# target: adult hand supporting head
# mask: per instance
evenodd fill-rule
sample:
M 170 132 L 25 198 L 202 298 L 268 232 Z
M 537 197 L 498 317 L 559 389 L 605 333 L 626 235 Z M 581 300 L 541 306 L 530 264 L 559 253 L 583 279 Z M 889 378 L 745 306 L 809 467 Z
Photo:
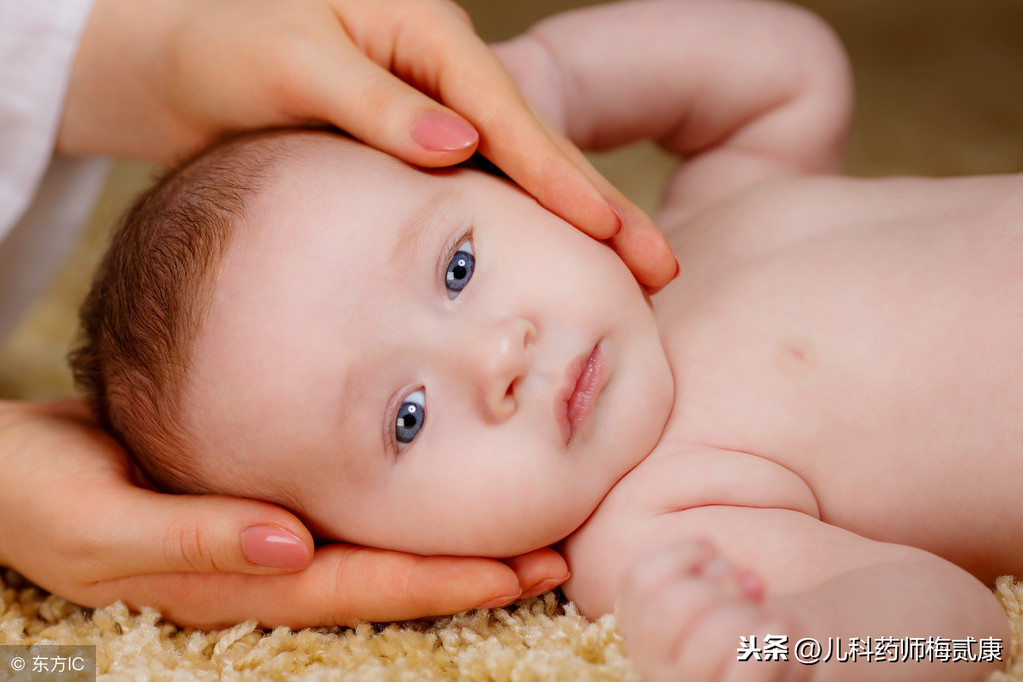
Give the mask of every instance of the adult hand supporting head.
M 213 628 L 255 618 L 264 626 L 347 625 L 366 620 L 397 620 L 456 612 L 478 606 L 493 606 L 548 589 L 568 576 L 563 559 L 551 550 L 541 550 L 505 563 L 487 559 L 416 556 L 343 545 L 314 548 L 311 537 L 298 519 L 274 505 L 219 496 L 171 496 L 139 488 L 132 482 L 128 458 L 122 449 L 94 423 L 80 400 L 45 404 L 0 403 L 0 564 L 12 567 L 42 587 L 77 603 L 98 607 L 120 599 L 132 607 L 153 606 L 178 624 Z
M 380 149 L 416 165 L 438 168 L 466 160 L 477 148 L 548 209 L 599 240 L 619 234 L 613 244 L 642 284 L 655 289 L 672 279 L 678 267 L 666 242 L 647 216 L 604 180 L 570 143 L 538 121 L 497 59 L 473 31 L 463 10 L 447 0 L 97 0 L 75 63 L 58 141 L 59 153 L 126 156 L 173 163 L 225 133 L 245 129 L 327 122 Z

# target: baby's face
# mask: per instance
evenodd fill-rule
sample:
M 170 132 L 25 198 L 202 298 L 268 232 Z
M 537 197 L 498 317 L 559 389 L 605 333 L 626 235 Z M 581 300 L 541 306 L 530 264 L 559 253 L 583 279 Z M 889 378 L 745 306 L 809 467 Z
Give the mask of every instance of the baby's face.
M 277 181 L 252 204 L 225 257 L 207 323 L 199 337 L 185 401 L 186 416 L 199 444 L 201 475 L 222 491 L 279 502 L 299 511 L 314 532 L 334 539 L 424 554 L 513 555 L 558 541 L 582 524 L 612 486 L 654 447 L 672 406 L 673 381 L 649 304 L 627 269 L 610 249 L 572 228 L 505 181 L 475 171 L 422 172 L 345 139 L 306 135 L 296 140 L 297 158 L 280 163 Z

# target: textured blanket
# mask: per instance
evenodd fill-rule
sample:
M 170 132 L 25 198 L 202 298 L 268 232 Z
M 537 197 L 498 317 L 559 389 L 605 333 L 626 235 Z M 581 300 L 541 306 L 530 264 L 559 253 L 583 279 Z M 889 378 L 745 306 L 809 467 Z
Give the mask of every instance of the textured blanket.
M 97 645 L 97 670 L 105 680 L 272 680 L 307 681 L 334 679 L 369 682 L 454 680 L 479 681 L 582 680 L 639 681 L 611 615 L 589 622 L 553 593 L 523 601 L 504 609 L 465 612 L 451 617 L 400 624 L 364 625 L 352 629 L 258 630 L 251 621 L 224 630 L 207 632 L 178 628 L 161 620 L 157 612 L 150 609 L 134 615 L 120 604 L 94 610 L 83 609 L 35 589 L 10 570 L 0 581 L 0 644 L 60 643 Z M 1012 621 L 1013 650 L 1018 652 L 1023 634 L 1023 586 L 1003 577 L 996 591 Z M 1008 671 L 991 674 L 988 682 L 1023 682 L 1023 663 L 1015 656 L 1010 663 L 1006 645 Z

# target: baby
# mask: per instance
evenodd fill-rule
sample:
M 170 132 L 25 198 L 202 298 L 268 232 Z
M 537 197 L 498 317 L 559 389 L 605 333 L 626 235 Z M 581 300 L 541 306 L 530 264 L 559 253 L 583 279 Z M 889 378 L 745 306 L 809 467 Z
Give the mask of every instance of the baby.
M 1023 508 L 1016 493 L 1023 467 L 1023 177 L 858 180 L 838 176 L 849 107 L 849 80 L 842 50 L 820 22 L 790 6 L 729 0 L 678 2 L 657 0 L 586 9 L 552 18 L 496 49 L 535 106 L 582 148 L 604 148 L 648 137 L 688 159 L 671 179 L 656 219 L 679 255 L 680 277 L 650 298 L 610 249 L 573 229 L 504 180 L 473 170 L 423 172 L 340 136 L 319 132 L 280 132 L 233 140 L 189 163 L 141 199 L 118 234 L 82 312 L 87 339 L 74 356 L 76 373 L 109 423 L 156 485 L 178 492 L 216 492 L 268 500 L 291 508 L 321 537 L 417 553 L 510 556 L 560 541 L 573 574 L 564 591 L 590 617 L 611 611 L 620 596 L 623 627 L 639 665 L 654 679 L 983 679 L 1002 654 L 980 645 L 1009 640 L 1006 616 L 986 586 L 999 574 L 1023 571 Z M 809 666 L 767 647 L 812 637 L 822 643 L 860 641 L 875 655 Z M 956 640 L 958 656 L 931 655 L 885 664 L 867 641 L 909 637 Z

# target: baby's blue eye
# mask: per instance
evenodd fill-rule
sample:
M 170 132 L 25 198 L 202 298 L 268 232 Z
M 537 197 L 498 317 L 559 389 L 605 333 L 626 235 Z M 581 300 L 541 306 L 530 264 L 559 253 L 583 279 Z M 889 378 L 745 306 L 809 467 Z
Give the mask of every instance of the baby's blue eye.
M 404 445 L 412 442 L 424 425 L 426 416 L 424 391 L 418 390 L 409 395 L 402 403 L 398 411 L 395 427 L 395 438 L 398 443 Z
M 465 287 L 473 275 L 475 263 L 474 252 L 471 243 L 467 241 L 457 251 L 447 266 L 445 278 L 445 284 L 450 299 L 454 299 Z

